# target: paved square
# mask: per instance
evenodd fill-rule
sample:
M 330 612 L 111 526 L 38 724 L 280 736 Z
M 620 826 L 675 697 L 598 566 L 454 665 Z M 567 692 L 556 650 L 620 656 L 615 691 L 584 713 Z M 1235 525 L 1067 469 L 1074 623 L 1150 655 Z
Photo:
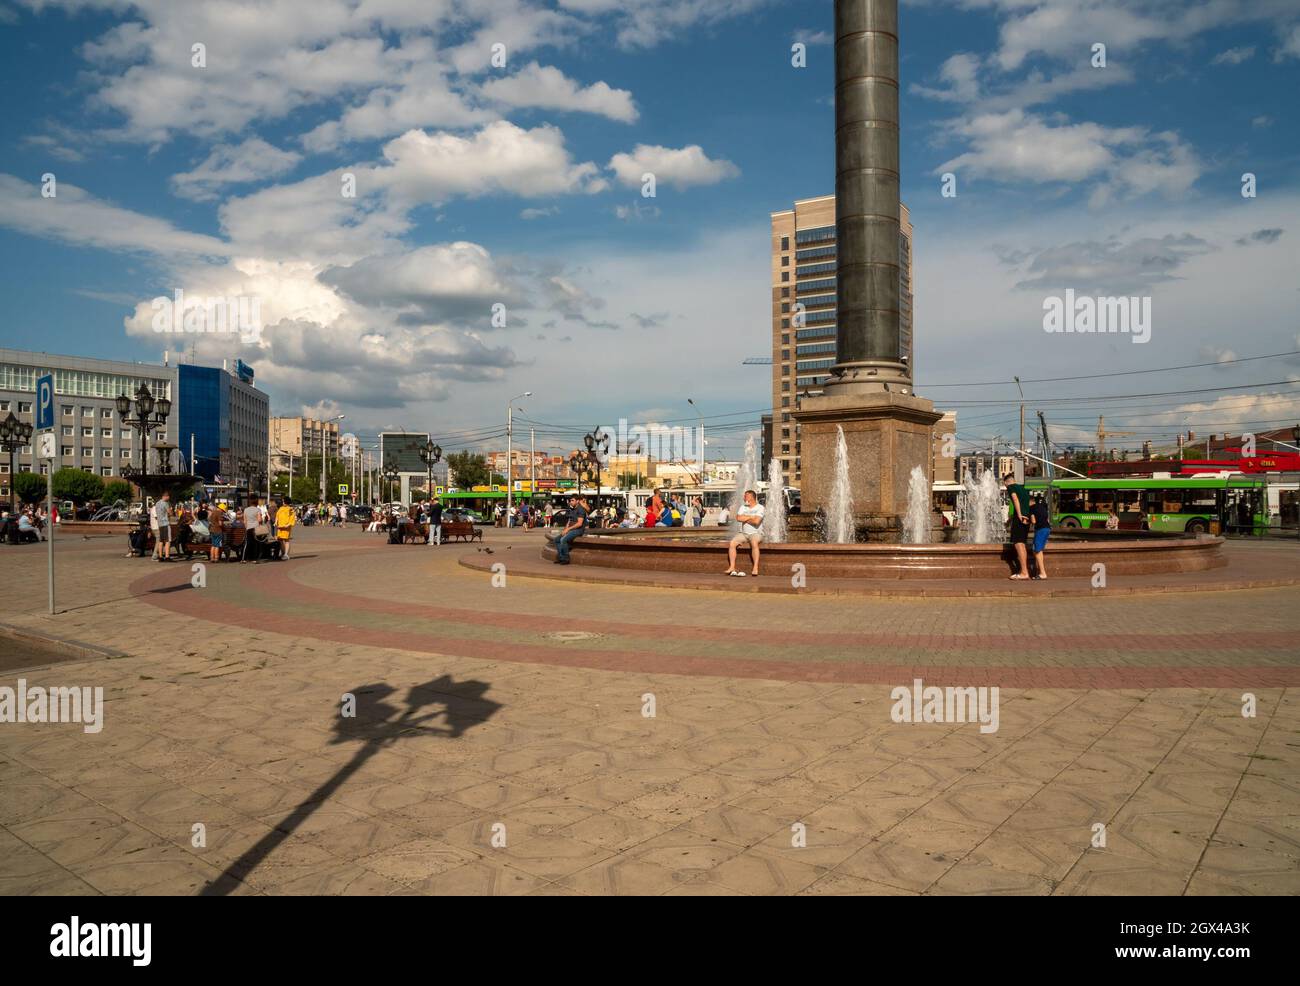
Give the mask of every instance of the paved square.
M 103 687 L 103 731 L 88 734 L 80 723 L 0 723 L 0 893 L 585 894 L 1292 894 L 1300 891 L 1299 588 L 1022 599 L 779 595 L 544 580 L 523 575 L 537 559 L 541 533 L 488 531 L 485 546 L 389 546 L 356 530 L 304 529 L 288 563 L 207 566 L 205 588 L 191 588 L 191 567 L 123 558 L 122 538 L 60 541 L 60 614 L 44 615 L 44 551 L 23 546 L 0 549 L 10 626 L 104 648 L 59 657 L 0 636 L 0 685 Z M 974 723 L 895 723 L 891 690 L 917 678 L 927 685 L 999 686 L 998 731 Z M 1233 567 L 1240 568 L 1295 545 L 1232 545 Z M 506 584 L 460 561 L 485 562 L 489 548 Z M 1243 693 L 1255 695 L 1256 715 L 1243 717 Z M 346 695 L 355 700 L 355 717 L 339 714 Z

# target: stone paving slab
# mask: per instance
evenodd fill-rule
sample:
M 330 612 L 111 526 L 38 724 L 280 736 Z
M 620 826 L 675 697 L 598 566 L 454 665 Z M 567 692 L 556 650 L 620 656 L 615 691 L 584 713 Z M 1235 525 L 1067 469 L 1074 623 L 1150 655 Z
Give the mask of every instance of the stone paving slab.
M 1300 706 L 1295 697 L 1297 594 L 1291 588 L 1097 599 L 858 600 L 564 585 L 511 577 L 503 590 L 458 563 L 472 548 L 385 547 L 354 531 L 305 530 L 295 559 L 282 565 L 208 567 L 206 588 L 153 592 L 188 582 L 191 569 L 122 558 L 117 545 L 70 543 L 59 586 L 69 608 L 50 619 L 38 598 L 5 621 L 122 650 L 123 658 L 72 661 L 25 673 L 29 684 L 103 686 L 105 729 L 88 735 L 78 723 L 0 723 L 0 893 L 653 894 L 1288 893 L 1300 892 Z M 893 723 L 890 693 L 916 667 L 1001 686 L 1000 729 L 985 735 L 975 723 Z M 36 580 L 44 555 L 0 551 L 0 578 Z M 882 680 L 841 680 L 807 672 L 819 652 L 837 655 L 832 663 Z M 700 663 L 731 643 L 735 673 L 716 674 Z M 488 531 L 488 541 L 509 558 L 529 535 Z M 565 629 L 598 634 L 598 645 L 544 636 Z M 1068 674 L 1091 687 L 1055 687 L 1034 676 Z M 610 667 L 587 666 L 596 647 L 621 655 Z M 344 693 L 357 696 L 356 719 L 339 718 Z M 1256 694 L 1257 716 L 1242 717 L 1242 691 Z M 800 634 L 824 635 L 800 650 Z

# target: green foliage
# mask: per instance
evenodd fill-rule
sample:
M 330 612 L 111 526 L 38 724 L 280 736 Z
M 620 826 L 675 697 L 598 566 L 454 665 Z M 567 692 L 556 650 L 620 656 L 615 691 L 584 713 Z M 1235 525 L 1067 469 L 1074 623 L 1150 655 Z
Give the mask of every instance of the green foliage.
M 1067 466 L 1069 469 L 1086 476 L 1088 463 L 1094 458 L 1090 453 L 1082 452 L 1077 452 L 1072 454 Z
M 69 467 L 58 469 L 53 475 L 52 486 L 54 498 L 60 500 L 69 499 L 79 506 L 90 500 L 97 500 L 102 498 L 104 491 L 104 483 L 101 478 L 88 471 Z
M 46 478 L 38 473 L 20 472 L 13 477 L 13 487 L 20 502 L 25 503 L 34 503 L 44 498 L 46 494 Z
M 117 502 L 130 503 L 134 496 L 133 489 L 130 483 L 116 478 L 106 483 L 103 490 L 102 501 L 106 504 L 111 505 Z
M 292 476 L 292 490 L 290 490 L 290 473 L 277 471 L 272 481 L 272 495 L 287 496 L 296 503 L 320 502 L 321 476 L 320 460 L 316 457 L 304 472 L 301 468 L 301 460 L 295 462 L 296 468 Z M 356 492 L 353 488 L 353 478 L 350 466 L 346 460 L 331 459 L 326 476 L 327 502 L 350 500 L 352 496 L 340 496 L 337 489 L 340 484 L 348 484 L 350 492 Z M 359 487 L 361 477 L 357 476 L 357 483 Z
M 485 456 L 465 451 L 452 453 L 446 459 L 457 487 L 463 490 L 482 485 L 489 485 L 489 472 Z

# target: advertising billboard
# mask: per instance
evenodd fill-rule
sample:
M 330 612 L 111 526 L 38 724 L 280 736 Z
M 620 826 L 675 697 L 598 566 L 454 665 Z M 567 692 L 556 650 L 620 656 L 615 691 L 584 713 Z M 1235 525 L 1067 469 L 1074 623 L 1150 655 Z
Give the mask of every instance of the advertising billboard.
M 381 456 L 381 468 L 393 463 L 400 472 L 426 474 L 427 468 L 419 455 L 419 448 L 428 441 L 428 433 L 385 432 L 380 434 Z

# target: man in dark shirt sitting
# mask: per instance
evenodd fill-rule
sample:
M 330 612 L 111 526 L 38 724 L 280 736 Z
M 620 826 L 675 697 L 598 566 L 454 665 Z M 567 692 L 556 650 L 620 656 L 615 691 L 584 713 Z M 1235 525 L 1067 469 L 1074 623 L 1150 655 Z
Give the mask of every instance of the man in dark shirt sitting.
M 555 563 L 566 565 L 570 563 L 569 555 L 572 542 L 585 533 L 587 524 L 588 511 L 584 502 L 578 496 L 570 496 L 569 501 L 568 522 L 556 541 L 556 556 Z

